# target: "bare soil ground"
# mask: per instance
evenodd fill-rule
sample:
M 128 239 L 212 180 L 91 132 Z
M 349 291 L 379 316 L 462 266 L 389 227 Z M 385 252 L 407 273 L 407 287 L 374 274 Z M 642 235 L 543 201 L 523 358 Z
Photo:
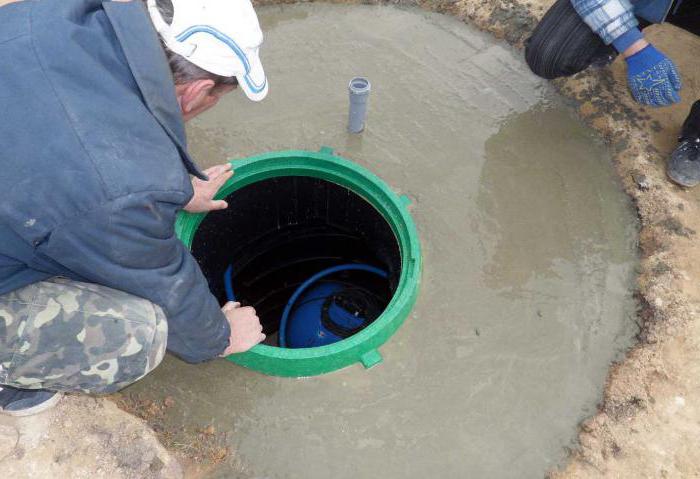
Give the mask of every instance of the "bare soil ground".
M 38 415 L 25 418 L 12 418 L 0 415 L 0 460 L 3 478 L 35 478 L 39 479 L 60 477 L 74 479 L 175 479 L 183 477 L 180 465 L 158 441 L 155 435 L 144 422 L 122 411 L 111 401 L 83 396 L 71 396 L 65 398 L 53 409 Z
M 117 393 L 109 397 L 120 409 L 141 419 L 155 432 L 155 436 L 166 449 L 172 453 L 182 467 L 185 477 L 191 479 L 205 477 L 230 455 L 231 451 L 227 444 L 226 433 L 218 430 L 214 424 L 202 424 L 192 428 L 176 425 L 166 419 L 167 411 L 175 405 L 175 400 L 171 397 L 166 397 L 161 400 L 155 401 L 143 398 L 126 390 Z

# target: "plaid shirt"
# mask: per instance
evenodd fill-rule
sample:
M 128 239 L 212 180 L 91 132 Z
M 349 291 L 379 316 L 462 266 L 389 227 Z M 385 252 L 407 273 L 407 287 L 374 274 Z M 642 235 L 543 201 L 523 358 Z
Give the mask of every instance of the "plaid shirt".
M 638 22 L 634 14 L 634 9 L 629 0 L 571 0 L 574 7 L 586 24 L 607 44 L 611 44 L 614 40 L 633 28 L 638 27 Z
M 574 7 L 583 20 L 595 33 L 599 35 L 606 44 L 610 44 L 616 39 L 631 29 L 638 26 L 638 22 L 635 16 L 635 12 L 645 19 L 655 23 L 663 21 L 674 0 L 571 0 Z M 676 6 L 680 5 L 681 1 L 677 1 Z

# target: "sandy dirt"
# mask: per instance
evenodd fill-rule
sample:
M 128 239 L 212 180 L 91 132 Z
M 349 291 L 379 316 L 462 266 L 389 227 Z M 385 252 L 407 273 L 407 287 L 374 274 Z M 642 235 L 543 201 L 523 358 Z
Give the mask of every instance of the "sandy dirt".
M 88 478 L 131 479 L 175 479 L 183 477 L 180 466 L 157 440 L 155 435 L 145 423 L 121 410 L 112 401 L 81 396 L 66 396 L 55 408 L 38 415 L 25 418 L 12 418 L 0 415 L 0 462 L 2 466 L 2 477 L 41 479 L 59 477 L 74 479 Z
M 207 477 L 223 462 L 230 459 L 235 462 L 235 458 L 231 458 L 231 451 L 226 442 L 227 434 L 219 430 L 212 422 L 192 424 L 185 424 L 181 421 L 175 423 L 167 421 L 168 412 L 177 406 L 175 399 L 169 395 L 154 401 L 126 389 L 109 397 L 120 409 L 145 421 L 148 426 L 154 430 L 156 439 L 173 455 L 182 467 L 184 477 L 190 478 Z

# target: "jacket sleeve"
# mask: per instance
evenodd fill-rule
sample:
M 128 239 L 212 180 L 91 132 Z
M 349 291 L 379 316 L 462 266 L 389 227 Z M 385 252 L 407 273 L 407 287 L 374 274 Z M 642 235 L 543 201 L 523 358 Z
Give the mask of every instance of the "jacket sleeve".
M 638 22 L 634 14 L 634 9 L 629 0 L 571 0 L 576 11 L 586 24 L 608 45 L 621 36 L 630 30 L 638 26 Z
M 211 359 L 222 353 L 229 344 L 230 328 L 196 261 L 174 232 L 174 225 L 177 212 L 186 199 L 183 192 L 148 192 L 128 195 L 108 202 L 69 220 L 53 229 L 50 235 L 39 248 L 42 253 L 89 281 L 130 293 L 149 300 L 163 308 L 168 320 L 168 350 L 185 361 L 194 363 Z

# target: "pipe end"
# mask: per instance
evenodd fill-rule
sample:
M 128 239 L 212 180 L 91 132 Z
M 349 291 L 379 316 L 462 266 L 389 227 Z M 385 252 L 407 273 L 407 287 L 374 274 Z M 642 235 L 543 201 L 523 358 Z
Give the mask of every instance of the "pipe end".
M 350 93 L 358 95 L 368 94 L 371 89 L 371 83 L 367 78 L 363 77 L 356 77 L 349 81 L 349 89 Z

